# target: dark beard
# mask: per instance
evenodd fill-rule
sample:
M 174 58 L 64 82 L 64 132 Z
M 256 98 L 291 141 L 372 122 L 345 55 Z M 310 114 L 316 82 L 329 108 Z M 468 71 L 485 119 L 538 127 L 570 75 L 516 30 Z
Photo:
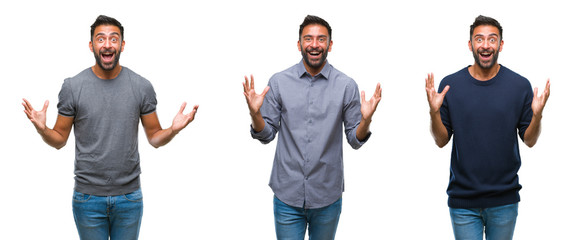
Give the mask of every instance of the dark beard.
M 481 68 L 485 69 L 489 69 L 493 67 L 497 63 L 498 57 L 498 52 L 494 51 L 492 53 L 492 58 L 488 65 L 484 65 L 480 60 L 478 51 L 473 50 L 473 56 L 475 60 L 475 61 Z
M 94 56 L 96 60 L 96 62 L 100 67 L 102 69 L 106 71 L 110 71 L 114 69 L 118 64 L 120 56 L 120 52 L 115 52 L 115 56 L 116 55 L 114 60 L 110 67 L 106 67 L 105 64 L 104 66 L 101 60 L 101 54 L 103 54 L 104 53 L 100 52 L 100 55 L 96 55 L 95 51 L 94 53 Z
M 329 49 L 329 44 L 326 49 L 322 51 L 322 55 L 319 61 L 315 64 L 310 62 L 309 58 L 308 60 L 308 55 L 309 53 L 305 50 L 302 51 L 303 60 L 305 61 L 306 65 L 312 68 L 317 69 L 318 69 L 323 66 L 324 62 L 326 61 L 327 55 L 328 54 L 327 49 Z M 310 49 L 310 51 L 316 50 L 314 49 Z

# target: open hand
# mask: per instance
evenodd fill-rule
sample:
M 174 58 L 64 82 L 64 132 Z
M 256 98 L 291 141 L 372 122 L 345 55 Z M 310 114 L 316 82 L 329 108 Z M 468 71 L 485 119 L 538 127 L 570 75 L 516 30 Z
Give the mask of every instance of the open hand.
M 188 103 L 184 102 L 181 107 L 179 112 L 178 112 L 173 120 L 172 126 L 172 130 L 176 133 L 180 132 L 183 129 L 191 122 L 194 120 L 196 112 L 197 112 L 199 105 L 195 105 L 190 113 L 186 114 L 183 113 L 185 108 L 187 104 Z
M 548 79 L 544 90 L 540 96 L 538 96 L 538 89 L 536 86 L 534 89 L 534 93 L 533 100 L 531 106 L 534 115 L 538 116 L 542 116 L 542 113 L 550 94 L 550 79 Z
M 365 92 L 361 90 L 361 109 L 362 117 L 366 120 L 372 121 L 371 120 L 373 115 L 382 97 L 382 90 L 380 86 L 380 83 L 377 83 L 376 88 L 372 97 L 367 102 L 365 99 Z
M 430 108 L 431 113 L 435 113 L 439 111 L 444 99 L 444 98 L 450 87 L 449 85 L 445 86 L 445 87 L 441 93 L 437 93 L 434 86 L 434 76 L 431 72 L 425 80 L 426 82 L 426 88 L 427 98 Z
M 38 131 L 42 131 L 46 129 L 46 112 L 49 104 L 49 100 L 46 100 L 43 107 L 41 111 L 36 111 L 32 106 L 28 100 L 24 99 L 22 100 L 25 101 L 21 104 L 24 106 L 24 111 L 25 113 L 28 118 L 36 128 Z
M 246 75 L 245 77 L 245 81 L 243 84 L 244 93 L 243 93 L 246 99 L 251 115 L 258 113 L 263 103 L 264 98 L 267 92 L 269 91 L 270 87 L 268 86 L 265 88 L 261 94 L 256 94 L 254 86 L 254 80 L 252 74 L 250 77 L 250 84 Z

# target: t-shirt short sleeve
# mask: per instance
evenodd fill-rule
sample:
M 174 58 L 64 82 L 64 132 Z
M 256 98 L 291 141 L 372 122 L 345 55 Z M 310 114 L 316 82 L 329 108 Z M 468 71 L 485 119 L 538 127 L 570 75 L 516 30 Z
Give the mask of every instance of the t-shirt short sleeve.
M 74 117 L 76 113 L 76 110 L 74 102 L 73 93 L 71 85 L 71 81 L 68 77 L 68 79 L 65 79 L 61 89 L 58 96 L 59 100 L 58 104 L 57 105 L 58 110 L 58 114 L 61 115 L 69 117 Z
M 142 98 L 141 107 L 140 111 L 141 115 L 146 115 L 155 112 L 157 103 L 156 94 L 152 85 L 149 81 L 144 81 L 144 83 L 141 88 Z

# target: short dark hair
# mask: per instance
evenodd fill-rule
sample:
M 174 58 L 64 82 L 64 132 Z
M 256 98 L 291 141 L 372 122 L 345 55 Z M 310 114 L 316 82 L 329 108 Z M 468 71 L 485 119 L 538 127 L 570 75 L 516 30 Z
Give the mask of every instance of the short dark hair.
M 117 26 L 120 30 L 121 40 L 124 40 L 124 29 L 120 22 L 114 18 L 103 15 L 99 15 L 96 20 L 91 26 L 91 34 L 90 39 L 92 39 L 94 35 L 95 29 L 97 27 L 101 25 L 110 25 Z
M 501 41 L 502 40 L 502 36 L 503 30 L 499 22 L 493 18 L 481 15 L 479 15 L 475 20 L 473 24 L 470 27 L 470 38 L 472 41 L 472 36 L 475 28 L 482 25 L 488 25 L 496 27 L 499 31 L 500 36 L 499 36 Z
M 305 26 L 315 24 L 321 25 L 327 28 L 330 41 L 332 38 L 332 30 L 328 22 L 321 18 L 316 16 L 311 15 L 307 15 L 304 20 L 302 24 L 300 25 L 299 34 L 299 40 Z

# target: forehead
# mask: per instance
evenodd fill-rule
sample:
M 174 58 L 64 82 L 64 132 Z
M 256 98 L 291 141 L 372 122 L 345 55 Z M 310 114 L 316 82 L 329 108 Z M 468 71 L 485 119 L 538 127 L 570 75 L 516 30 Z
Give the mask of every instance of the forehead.
M 309 35 L 312 36 L 321 36 L 321 35 L 330 37 L 329 36 L 328 31 L 326 27 L 322 25 L 318 24 L 312 24 L 305 26 L 302 31 L 302 37 L 305 36 Z
M 121 35 L 119 27 L 112 25 L 98 25 L 94 30 L 94 36 L 101 35 L 113 35 L 115 34 L 119 36 Z
M 473 37 L 479 35 L 486 36 L 495 35 L 500 36 L 500 33 L 498 28 L 494 26 L 490 25 L 480 25 L 475 28 L 473 32 Z

